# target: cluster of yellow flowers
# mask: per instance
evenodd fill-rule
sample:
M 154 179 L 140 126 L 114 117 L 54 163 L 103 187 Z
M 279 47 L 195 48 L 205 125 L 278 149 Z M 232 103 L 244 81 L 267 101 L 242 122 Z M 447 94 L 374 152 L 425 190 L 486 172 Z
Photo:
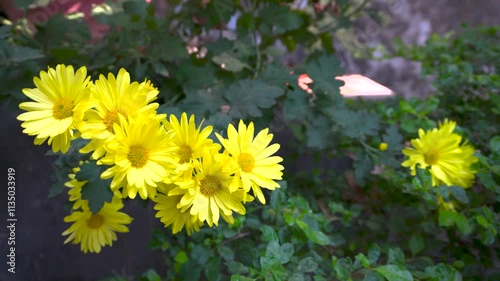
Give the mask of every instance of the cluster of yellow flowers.
M 234 222 L 233 213 L 245 214 L 244 203 L 254 201 L 254 196 L 262 203 L 266 203 L 261 187 L 272 190 L 280 187 L 276 180 L 282 180 L 282 157 L 272 155 L 280 148 L 279 144 L 271 144 L 273 136 L 266 128 L 255 136 L 253 123 L 246 124 L 240 120 L 237 129 L 229 123 L 226 138 L 216 133 L 219 144 L 211 140 L 212 126 L 196 126 L 195 117 L 183 113 L 179 121 L 174 115 L 157 114 L 158 103 L 152 103 L 160 92 L 147 80 L 141 83 L 130 81 L 130 76 L 125 69 L 121 69 L 116 77 L 110 73 L 107 78 L 102 75 L 94 82 L 90 81 L 85 66 L 75 71 L 72 66 L 58 65 L 40 73 L 40 78 L 34 77 L 35 89 L 23 89 L 24 94 L 34 101 L 21 103 L 19 108 L 29 111 L 19 115 L 25 133 L 35 136 L 35 144 L 41 144 L 47 140 L 53 151 L 68 152 L 71 140 L 81 137 L 90 141 L 79 152 L 93 154 L 89 157 L 100 165 L 110 165 L 101 175 L 101 179 L 112 179 L 110 188 L 114 195 L 111 202 L 106 202 L 99 212 L 91 213 L 87 200 L 81 199 L 81 189 L 85 187 L 86 181 L 78 181 L 74 175 L 81 169 L 75 167 L 68 182 L 70 201 L 74 201 L 72 214 L 66 217 L 64 221 L 73 223 L 62 235 L 69 235 L 65 242 L 79 243 L 83 252 L 100 252 L 102 246 L 111 245 L 116 238 L 115 232 L 128 232 L 126 225 L 133 221 L 128 215 L 121 212 L 123 198 L 135 198 L 137 194 L 144 199 L 149 198 L 155 202 L 156 215 L 167 227 L 171 225 L 174 234 L 186 228 L 188 234 L 198 230 L 206 222 L 209 226 L 218 225 L 220 217 L 230 224 Z
M 474 148 L 470 145 L 466 141 L 462 143 L 462 137 L 454 132 L 456 125 L 454 121 L 445 120 L 443 123 L 439 123 L 439 129 L 435 128 L 426 132 L 422 129 L 418 130 L 419 138 L 411 140 L 411 143 L 414 148 L 404 148 L 403 153 L 410 158 L 403 162 L 402 166 L 411 168 L 412 175 L 416 175 L 416 167 L 418 163 L 422 169 L 429 167 L 432 178 L 432 182 L 433 186 L 447 185 L 448 186 L 458 186 L 464 188 L 472 187 L 475 176 L 475 172 L 472 168 L 472 164 L 479 160 L 474 155 Z M 454 209 L 453 202 L 444 202 L 443 198 L 438 197 L 439 204 L 447 209 Z

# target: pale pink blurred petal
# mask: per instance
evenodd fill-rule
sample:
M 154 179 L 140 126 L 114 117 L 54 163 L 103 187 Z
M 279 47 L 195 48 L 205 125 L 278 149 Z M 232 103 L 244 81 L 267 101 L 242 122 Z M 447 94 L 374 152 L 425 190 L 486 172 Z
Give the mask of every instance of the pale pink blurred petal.
M 369 78 L 359 74 L 351 74 L 353 75 L 348 75 L 338 76 L 334 78 L 336 79 L 345 82 L 345 85 L 340 87 L 340 94 L 347 97 L 358 96 L 387 96 L 393 94 L 392 90 L 374 81 Z
M 301 74 L 298 78 L 298 84 L 301 89 L 306 91 L 306 92 L 310 94 L 312 93 L 312 89 L 310 88 L 308 84 L 313 83 L 313 80 L 306 74 Z

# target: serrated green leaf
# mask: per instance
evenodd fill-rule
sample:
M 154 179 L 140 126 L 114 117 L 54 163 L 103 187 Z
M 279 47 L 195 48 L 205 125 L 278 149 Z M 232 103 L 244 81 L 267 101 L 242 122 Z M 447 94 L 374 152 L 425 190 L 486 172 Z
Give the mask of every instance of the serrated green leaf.
M 178 60 L 188 58 L 189 55 L 186 49 L 184 41 L 178 36 L 168 35 L 163 35 L 153 39 L 154 40 L 149 46 L 147 52 L 155 55 L 159 58 L 168 62 L 172 62 Z M 195 73 L 190 73 L 192 79 Z
M 356 180 L 359 184 L 363 184 L 366 177 L 370 175 L 370 173 L 374 166 L 374 162 L 368 154 L 364 152 L 360 152 L 359 154 L 358 152 L 357 158 L 355 161 L 353 165 L 354 169 L 354 173 Z
M 247 64 L 242 61 L 233 54 L 230 52 L 225 52 L 218 56 L 214 56 L 211 60 L 223 69 L 232 72 L 238 72 L 243 70 L 244 68 L 251 69 L 251 67 Z
M 375 268 L 374 270 L 385 277 L 388 281 L 413 281 L 413 277 L 409 271 L 400 266 L 394 265 L 385 265 Z
M 326 147 L 329 143 L 330 130 L 328 121 L 325 117 L 318 116 L 318 118 L 315 118 L 312 124 L 311 124 L 306 127 L 307 145 L 308 147 L 322 149 Z
M 303 23 L 302 18 L 294 11 L 290 10 L 290 8 L 286 6 L 279 6 L 274 3 L 270 3 L 260 11 L 259 18 L 260 25 L 259 27 L 260 31 L 264 33 L 272 33 L 273 31 L 278 34 L 280 34 L 290 30 L 298 29 Z
M 224 97 L 229 101 L 230 107 L 229 114 L 235 118 L 247 118 L 248 116 L 257 117 L 262 116 L 262 109 L 271 108 L 277 101 L 274 99 L 284 94 L 285 91 L 275 86 L 269 86 L 261 80 L 256 80 L 244 79 L 232 84 L 224 93 Z
M 317 95 L 321 92 L 323 94 L 328 94 L 337 93 L 339 96 L 340 90 L 338 89 L 342 86 L 343 82 L 334 79 L 336 76 L 343 75 L 344 71 L 341 66 L 341 62 L 338 56 L 332 55 L 322 55 L 322 56 L 315 58 L 307 63 L 304 69 L 299 68 L 297 72 L 302 71 L 303 73 L 307 73 L 309 77 L 313 80 L 313 84 L 310 85 L 315 91 Z
M 100 176 L 106 167 L 96 165 L 96 161 L 91 161 L 80 166 L 80 171 L 76 173 L 75 178 L 79 181 L 88 181 L 82 187 L 81 192 L 83 200 L 88 200 L 88 204 L 89 208 L 93 213 L 97 213 L 101 209 L 105 202 L 111 202 L 113 194 L 110 188 L 111 179 L 101 179 Z
M 343 133 L 349 137 L 354 138 L 358 138 L 364 140 L 366 136 L 372 136 L 376 135 L 379 128 L 379 116 L 375 114 L 370 113 L 364 109 L 359 111 L 353 111 L 343 108 L 332 112 L 333 121 L 343 128 Z
M 393 123 L 392 125 L 387 128 L 384 135 L 383 136 L 383 140 L 388 146 L 388 151 L 392 151 L 399 152 L 404 148 L 402 135 L 400 134 L 397 128 Z
M 195 116 L 204 116 L 208 113 L 215 113 L 220 112 L 221 108 L 225 103 L 224 99 L 222 97 L 222 91 L 215 89 L 210 90 L 212 91 L 204 90 L 198 90 L 194 92 L 190 92 L 186 93 L 186 98 L 180 102 L 178 106 L 182 109 L 182 111 L 188 114 L 195 114 Z
M 211 63 L 207 63 L 202 66 L 196 66 L 192 64 L 190 60 L 185 60 L 180 63 L 175 72 L 175 76 L 178 81 L 187 92 L 193 92 L 197 91 L 201 89 L 206 89 L 210 86 L 214 84 L 216 78 L 215 76 L 216 66 Z

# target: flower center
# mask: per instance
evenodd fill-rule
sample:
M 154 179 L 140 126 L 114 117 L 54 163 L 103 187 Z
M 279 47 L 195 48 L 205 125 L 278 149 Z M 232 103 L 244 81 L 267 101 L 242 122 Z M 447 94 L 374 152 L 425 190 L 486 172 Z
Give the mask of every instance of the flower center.
M 192 155 L 192 150 L 189 146 L 183 145 L 178 149 L 177 154 L 180 158 L 180 162 L 178 163 L 182 164 L 190 162 Z
M 117 109 L 118 110 L 110 111 L 104 116 L 104 123 L 108 131 L 109 131 L 113 134 L 115 134 L 113 127 L 113 124 L 120 124 L 119 113 L 126 117 L 126 114 L 123 112 Z
M 132 166 L 136 168 L 140 168 L 146 165 L 148 158 L 148 152 L 146 148 L 144 146 L 140 145 L 135 145 L 131 146 L 128 154 L 128 158 L 131 163 Z
M 245 153 L 241 153 L 238 157 L 238 163 L 242 171 L 247 172 L 251 172 L 254 167 L 255 161 L 253 157 L 249 154 Z
M 221 189 L 221 185 L 219 179 L 213 176 L 206 176 L 200 183 L 200 191 L 203 195 L 207 196 L 211 196 L 215 194 Z
M 98 214 L 92 214 L 90 218 L 88 219 L 87 220 L 87 225 L 89 228 L 96 229 L 100 227 L 104 224 L 104 218 L 102 215 Z
M 424 157 L 424 161 L 429 165 L 433 165 L 437 163 L 438 159 L 438 153 L 437 155 L 436 151 L 430 150 L 432 151 L 428 151 L 422 156 Z
M 73 110 L 74 106 L 73 101 L 70 100 L 65 98 L 64 98 L 57 100 L 54 104 L 52 111 L 53 117 L 57 120 L 62 120 L 73 116 Z

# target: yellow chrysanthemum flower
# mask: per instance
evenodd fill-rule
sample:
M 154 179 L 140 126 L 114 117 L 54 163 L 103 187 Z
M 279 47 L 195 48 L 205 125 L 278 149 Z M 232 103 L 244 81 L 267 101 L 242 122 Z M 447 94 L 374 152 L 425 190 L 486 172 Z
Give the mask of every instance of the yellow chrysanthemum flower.
M 159 107 L 158 103 L 151 103 L 157 96 L 159 92 L 147 81 L 140 84 L 137 82 L 130 82 L 130 76 L 128 72 L 122 68 L 116 77 L 110 72 L 107 79 L 104 75 L 100 75 L 99 79 L 91 86 L 91 97 L 100 102 L 94 108 L 85 114 L 85 120 L 78 127 L 82 134 L 82 138 L 88 139 L 92 139 L 87 145 L 80 150 L 81 153 L 88 153 L 93 151 L 92 158 L 97 160 L 105 154 L 105 142 L 113 137 L 114 133 L 113 124 L 119 124 L 121 115 L 124 119 L 134 118 L 139 115 L 145 118 L 163 118 L 163 116 L 156 116 L 156 109 Z
M 275 144 L 269 145 L 273 138 L 273 134 L 268 134 L 268 129 L 261 130 L 254 139 L 254 126 L 252 122 L 247 127 L 241 119 L 237 131 L 231 123 L 227 129 L 228 139 L 224 139 L 220 135 L 216 133 L 217 137 L 227 152 L 231 155 L 233 160 L 237 163 L 239 168 L 236 173 L 235 180 L 231 185 L 231 192 L 241 187 L 247 192 L 252 189 L 255 197 L 257 197 L 261 203 L 265 204 L 266 200 L 260 187 L 272 190 L 281 186 L 274 180 L 281 180 L 284 167 L 278 164 L 284 160 L 278 156 L 271 156 L 280 149 L 280 144 Z
M 426 132 L 420 128 L 419 133 L 419 138 L 411 140 L 411 143 L 414 148 L 404 148 L 402 152 L 410 158 L 403 162 L 402 166 L 411 168 L 412 175 L 416 175 L 416 168 L 417 162 L 423 168 L 430 167 L 430 171 L 432 175 L 433 186 L 444 185 L 450 186 L 454 185 L 466 188 L 472 186 L 475 176 L 475 171 L 471 170 L 471 165 L 479 160 L 473 155 L 474 151 L 473 147 L 466 143 L 460 144 L 462 140 L 461 136 L 453 132 L 456 126 L 456 122 L 445 120 L 443 124 L 439 123 L 439 129 L 435 128 Z
M 125 199 L 127 197 L 134 198 L 138 192 L 142 199 L 155 197 L 157 183 L 163 181 L 174 173 L 176 167 L 175 164 L 178 160 L 175 156 L 175 147 L 172 143 L 172 134 L 165 131 L 156 118 L 150 119 L 139 117 L 127 120 L 123 117 L 121 117 L 120 125 L 116 124 L 114 126 L 115 137 L 107 144 L 106 148 L 107 152 L 105 157 L 98 161 L 98 164 L 114 165 L 102 173 L 101 178 L 105 179 L 109 178 L 113 178 L 110 186 L 112 191 L 114 191 L 123 186 L 122 194 Z
M 83 186 L 88 182 L 86 181 L 78 181 L 76 178 L 76 173 L 77 173 L 81 170 L 80 167 L 76 167 L 72 169 L 73 173 L 68 175 L 69 179 L 71 180 L 67 182 L 66 181 L 65 186 L 70 188 L 68 192 L 69 198 L 70 201 L 73 202 L 73 209 L 77 209 L 81 208 L 84 203 L 84 202 L 88 203 L 88 201 L 81 198 L 81 190 Z M 82 164 L 81 162 L 80 165 Z
M 85 67 L 81 67 L 75 72 L 72 66 L 67 66 L 59 64 L 55 69 L 49 67 L 48 72 L 40 71 L 40 78 L 36 77 L 34 79 L 35 88 L 29 89 L 27 88 L 23 89 L 23 93 L 36 102 L 24 102 L 19 105 L 20 108 L 29 112 L 20 114 L 17 119 L 24 122 L 20 125 L 24 128 L 23 132 L 27 134 L 36 136 L 34 143 L 39 146 L 48 139 L 48 144 L 52 146 L 53 152 L 59 152 L 66 153 L 69 148 L 71 140 L 75 138 L 74 131 L 76 128 L 76 124 L 82 120 L 86 111 L 92 107 L 92 103 L 89 99 L 90 94 L 87 85 L 90 79 L 87 75 L 87 71 Z
M 86 202 L 82 206 L 82 210 L 73 212 L 71 215 L 65 217 L 64 221 L 72 224 L 67 230 L 62 233 L 63 236 L 69 235 L 64 243 L 80 244 L 81 250 L 85 253 L 89 252 L 94 253 L 99 253 L 102 247 L 108 245 L 112 246 L 112 242 L 117 239 L 116 232 L 129 232 L 127 225 L 131 223 L 132 219 L 129 215 L 118 211 L 124 206 L 120 198 L 114 197 L 112 203 L 105 202 L 100 211 L 94 214 L 90 211 Z
M 234 223 L 234 219 L 232 216 L 233 211 L 244 216 L 246 212 L 242 202 L 247 193 L 241 189 L 230 192 L 229 188 L 234 170 L 228 163 L 228 156 L 205 149 L 200 162 L 196 165 L 194 178 L 191 184 L 184 182 L 185 186 L 180 186 L 173 189 L 167 194 L 170 196 L 183 195 L 177 206 L 183 212 L 187 211 L 190 207 L 190 214 L 197 217 L 202 222 L 206 221 L 209 226 L 218 225 L 220 216 L 230 224 Z M 254 198 L 247 194 L 247 201 L 252 201 Z
M 177 207 L 181 199 L 188 190 L 186 189 L 180 189 L 176 190 L 181 194 L 173 195 L 166 195 L 177 186 L 173 184 L 169 184 L 159 183 L 157 196 L 152 200 L 156 203 L 153 209 L 158 210 L 156 217 L 167 227 L 172 225 L 172 233 L 175 234 L 181 231 L 185 227 L 188 235 L 191 235 L 194 231 L 198 232 L 203 224 L 197 217 L 190 214 L 191 207 L 182 211 L 182 208 Z
M 175 132 L 173 141 L 175 146 L 175 152 L 179 158 L 178 166 L 176 174 L 179 176 L 185 175 L 186 179 L 191 178 L 195 160 L 201 157 L 205 148 L 207 148 L 216 151 L 220 150 L 220 145 L 214 143 L 209 137 L 212 131 L 212 126 L 208 126 L 201 130 L 201 124 L 196 128 L 195 116 L 191 115 L 188 121 L 187 113 L 182 113 L 180 123 L 174 114 L 170 115 L 170 120 L 164 123 L 165 128 L 169 131 Z

